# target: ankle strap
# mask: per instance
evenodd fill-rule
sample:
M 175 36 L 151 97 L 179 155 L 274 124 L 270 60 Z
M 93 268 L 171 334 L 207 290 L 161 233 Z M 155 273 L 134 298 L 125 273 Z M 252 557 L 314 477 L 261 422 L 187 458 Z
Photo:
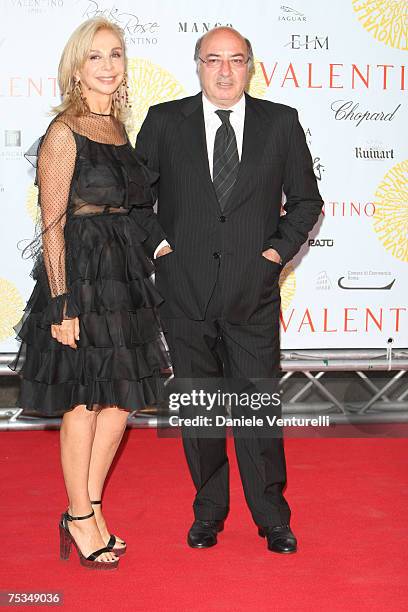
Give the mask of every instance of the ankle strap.
M 93 505 L 102 505 L 102 501 L 100 500 L 96 501 L 92 501 L 90 502 L 92 506 Z
M 92 512 L 90 514 L 82 516 L 75 517 L 70 515 L 67 511 L 64 515 L 64 516 L 68 521 L 81 520 L 89 519 L 90 518 L 94 516 L 94 512 L 92 509 Z

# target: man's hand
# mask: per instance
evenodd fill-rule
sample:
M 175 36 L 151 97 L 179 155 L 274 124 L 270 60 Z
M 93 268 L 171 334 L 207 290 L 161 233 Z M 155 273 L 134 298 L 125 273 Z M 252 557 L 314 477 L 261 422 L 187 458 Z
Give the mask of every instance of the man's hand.
M 158 251 L 156 255 L 156 259 L 160 257 L 168 254 L 174 251 L 173 250 L 170 246 L 164 246 Z
M 78 317 L 71 319 L 64 319 L 60 325 L 56 324 L 51 324 L 51 333 L 52 337 L 62 344 L 67 345 L 75 349 L 77 348 L 76 340 L 79 340 L 79 321 Z
M 279 254 L 275 249 L 271 248 L 269 248 L 262 253 L 263 257 L 264 257 L 269 260 L 279 264 L 281 263 L 281 258 Z

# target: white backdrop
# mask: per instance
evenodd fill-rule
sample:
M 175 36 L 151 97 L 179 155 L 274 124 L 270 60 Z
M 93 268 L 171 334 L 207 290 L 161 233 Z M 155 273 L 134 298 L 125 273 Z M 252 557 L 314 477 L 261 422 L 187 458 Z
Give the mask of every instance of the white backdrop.
M 219 25 L 232 25 L 252 41 L 256 59 L 256 73 L 251 83 L 250 94 L 297 107 L 310 149 L 326 209 L 303 251 L 282 272 L 282 348 L 347 348 L 384 347 L 391 337 L 395 347 L 408 346 L 407 278 L 408 256 L 408 174 L 406 97 L 408 86 L 407 52 L 408 0 L 291 0 L 288 6 L 276 0 L 226 1 L 151 0 L 145 3 L 132 0 L 1 0 L 0 39 L 1 62 L 0 73 L 0 192 L 1 214 L 0 274 L 0 351 L 13 351 L 16 347 L 12 325 L 18 321 L 25 302 L 31 292 L 30 261 L 23 261 L 16 246 L 19 241 L 33 236 L 36 194 L 32 185 L 33 173 L 22 154 L 44 131 L 50 119 L 48 109 L 59 100 L 55 76 L 61 51 L 72 30 L 83 20 L 101 13 L 118 22 L 126 31 L 133 116 L 130 132 L 133 141 L 150 104 L 196 93 L 199 88 L 192 57 L 196 39 L 209 28 Z

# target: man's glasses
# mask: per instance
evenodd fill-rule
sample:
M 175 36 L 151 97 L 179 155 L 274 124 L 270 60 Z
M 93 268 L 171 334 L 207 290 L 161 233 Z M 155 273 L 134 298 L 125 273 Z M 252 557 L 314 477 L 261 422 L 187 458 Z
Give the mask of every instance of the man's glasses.
M 248 64 L 249 58 L 245 59 L 241 57 L 235 57 L 225 60 L 221 58 L 216 57 L 212 57 L 205 59 L 199 57 L 199 60 L 207 66 L 207 68 L 212 69 L 220 68 L 223 61 L 227 61 L 232 67 L 237 68 L 242 68 Z

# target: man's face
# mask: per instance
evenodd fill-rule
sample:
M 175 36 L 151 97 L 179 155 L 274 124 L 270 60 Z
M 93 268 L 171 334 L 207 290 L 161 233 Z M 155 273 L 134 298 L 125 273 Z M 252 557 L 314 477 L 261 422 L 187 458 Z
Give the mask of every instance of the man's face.
M 208 34 L 202 42 L 200 53 L 201 60 L 199 67 L 199 75 L 202 89 L 208 99 L 215 105 L 221 108 L 227 108 L 238 102 L 242 96 L 249 77 L 248 58 L 248 52 L 245 40 L 236 33 L 225 29 Z

